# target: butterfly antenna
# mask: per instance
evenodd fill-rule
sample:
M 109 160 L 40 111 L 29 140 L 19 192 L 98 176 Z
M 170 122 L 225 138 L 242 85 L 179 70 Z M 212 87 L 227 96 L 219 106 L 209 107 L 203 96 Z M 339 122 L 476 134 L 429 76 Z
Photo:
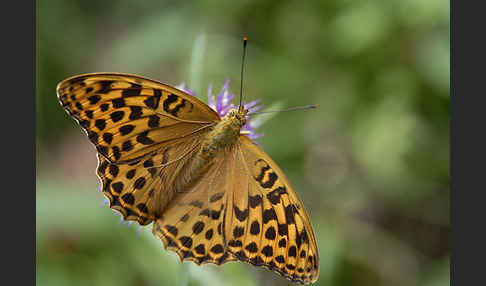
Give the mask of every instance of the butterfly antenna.
M 247 37 L 243 37 L 243 51 L 242 60 L 241 71 L 241 75 L 240 80 L 241 78 L 240 85 L 240 95 L 239 108 L 239 112 L 241 112 L 243 111 L 242 100 L 243 80 L 244 70 L 244 65 L 245 57 L 246 53 Z
M 312 104 L 310 105 L 294 107 L 280 110 L 271 110 L 258 112 L 254 112 L 248 113 L 248 115 L 259 114 L 269 113 L 278 112 L 292 111 L 299 110 L 308 109 L 312 109 L 317 108 L 317 104 Z

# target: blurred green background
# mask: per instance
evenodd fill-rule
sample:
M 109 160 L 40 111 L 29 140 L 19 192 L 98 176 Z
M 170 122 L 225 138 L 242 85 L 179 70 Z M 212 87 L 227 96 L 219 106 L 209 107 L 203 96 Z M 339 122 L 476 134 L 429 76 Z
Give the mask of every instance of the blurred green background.
M 265 134 L 259 141 L 268 154 L 281 166 L 300 195 L 310 215 L 318 240 L 321 270 L 317 285 L 417 285 L 432 286 L 449 284 L 450 236 L 449 207 L 450 33 L 449 2 L 444 0 L 296 1 L 151 1 L 37 0 L 36 125 L 37 186 L 36 201 L 36 285 L 292 285 L 275 273 L 235 261 L 220 267 L 209 265 L 198 267 L 191 263 L 180 264 L 175 254 L 164 251 L 160 241 L 152 235 L 150 226 L 142 228 L 138 234 L 135 224 L 128 227 L 104 205 L 95 173 L 96 163 L 95 151 L 81 130 L 57 103 L 55 85 L 66 77 L 82 73 L 107 71 L 139 74 L 173 85 L 185 82 L 206 102 L 209 83 L 218 91 L 226 78 L 230 78 L 230 90 L 238 95 L 242 35 L 249 37 L 244 89 L 246 100 L 260 99 L 267 106 L 278 103 L 285 107 L 318 103 L 319 109 L 275 114 L 257 131 Z

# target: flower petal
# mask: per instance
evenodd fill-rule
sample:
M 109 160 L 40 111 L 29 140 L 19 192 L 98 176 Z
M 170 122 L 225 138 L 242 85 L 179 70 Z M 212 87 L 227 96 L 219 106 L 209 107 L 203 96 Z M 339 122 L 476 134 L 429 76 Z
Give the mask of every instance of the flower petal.
M 186 85 L 183 81 L 182 83 L 176 86 L 175 87 L 180 90 L 185 92 L 193 96 L 194 96 L 194 94 L 193 90 L 192 90 L 188 87 Z

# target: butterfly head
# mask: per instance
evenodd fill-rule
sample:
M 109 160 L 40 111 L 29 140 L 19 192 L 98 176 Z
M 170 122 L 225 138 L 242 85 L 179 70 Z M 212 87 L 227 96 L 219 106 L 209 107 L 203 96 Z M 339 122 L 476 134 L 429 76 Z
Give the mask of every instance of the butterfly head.
M 239 130 L 240 129 L 246 124 L 247 119 L 246 118 L 246 114 L 249 113 L 247 109 L 240 108 L 242 109 L 231 109 L 224 118 L 229 121 L 232 127 Z

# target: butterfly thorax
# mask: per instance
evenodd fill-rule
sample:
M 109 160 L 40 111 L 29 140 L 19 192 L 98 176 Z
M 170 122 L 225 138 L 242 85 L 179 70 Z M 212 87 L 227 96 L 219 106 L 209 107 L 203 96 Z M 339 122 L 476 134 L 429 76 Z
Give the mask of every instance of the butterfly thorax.
M 211 129 L 205 136 L 201 143 L 201 147 L 195 157 L 187 162 L 182 172 L 180 172 L 174 183 L 174 189 L 178 192 L 184 191 L 197 183 L 210 167 L 218 154 L 230 152 L 240 135 L 240 130 L 246 123 L 246 109 L 241 112 L 235 109 L 233 109 L 217 123 Z
M 239 137 L 241 128 L 246 124 L 246 118 L 245 116 L 247 112 L 246 110 L 241 111 L 241 112 L 236 109 L 231 109 L 226 116 L 223 117 L 206 136 L 202 143 L 202 147 L 200 153 L 201 157 L 206 160 L 211 160 L 219 152 L 225 149 L 230 149 L 234 144 Z

